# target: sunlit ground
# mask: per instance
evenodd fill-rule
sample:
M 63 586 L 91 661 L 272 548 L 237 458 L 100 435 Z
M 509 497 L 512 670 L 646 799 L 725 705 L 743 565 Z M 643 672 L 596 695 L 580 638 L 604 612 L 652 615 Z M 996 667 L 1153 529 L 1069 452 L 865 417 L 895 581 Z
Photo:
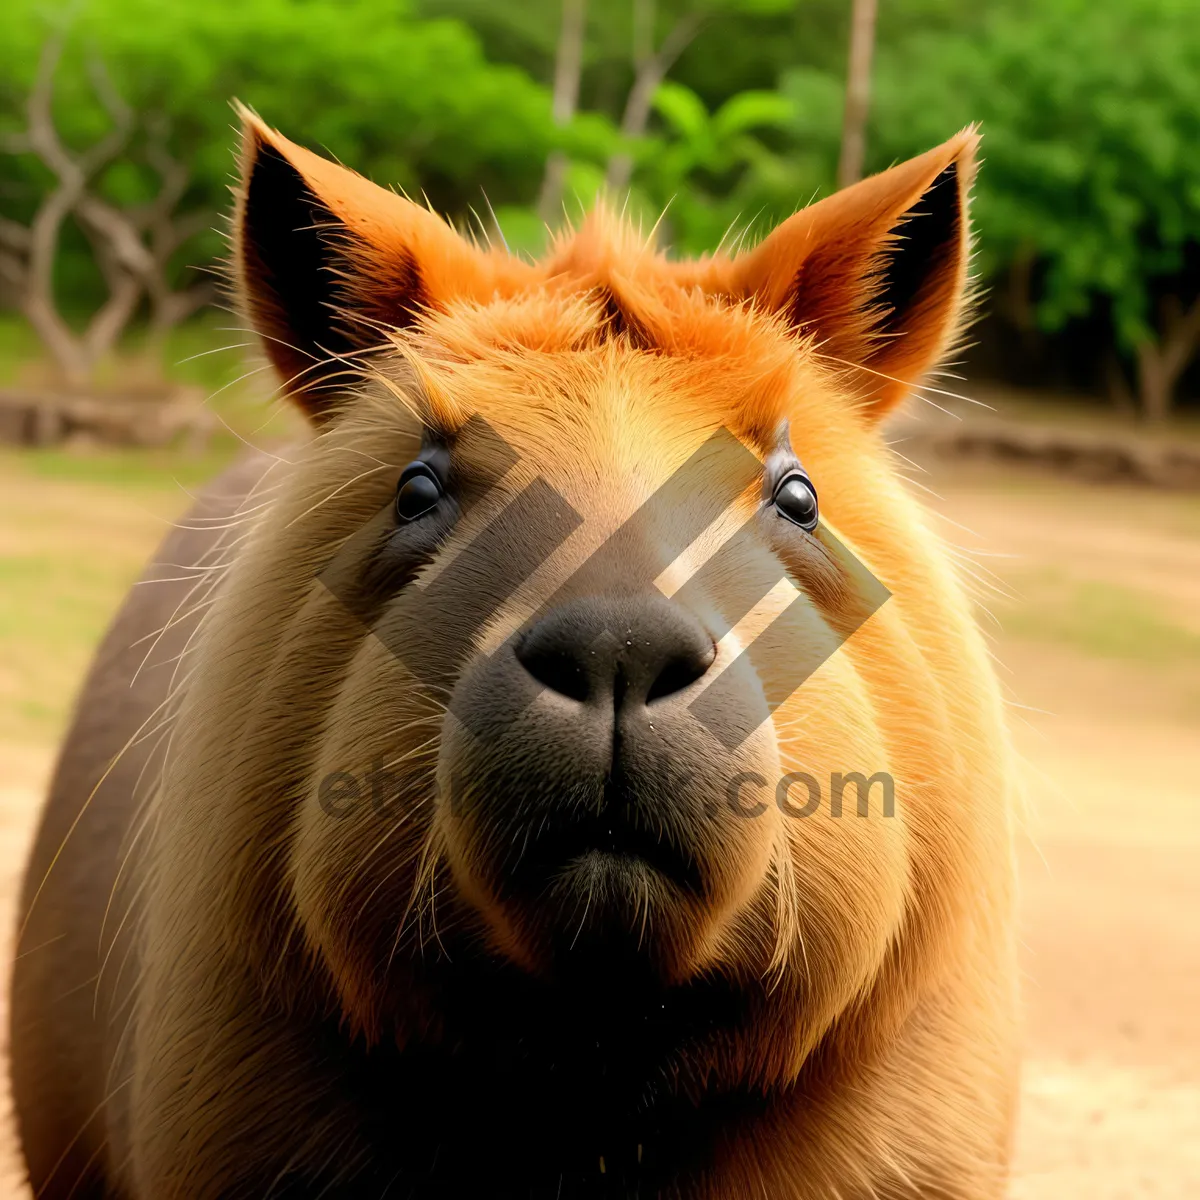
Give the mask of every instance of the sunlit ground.
M 1200 1196 L 1200 1037 L 1193 1017 L 1200 1005 L 1200 743 L 1200 497 L 1076 484 L 971 465 L 923 480 L 943 498 L 930 504 L 958 523 L 945 531 L 959 545 L 986 552 L 973 569 L 993 573 L 1001 593 L 982 596 L 1012 710 L 1015 739 L 1027 763 L 1031 809 L 1022 848 L 1023 930 L 1028 1052 L 1014 1199 L 1029 1200 L 1180 1198 Z
M 1032 808 L 1022 851 L 1028 1057 L 1014 1196 L 1018 1200 L 1185 1198 L 1200 1194 L 1200 920 L 1200 497 L 1083 485 L 971 465 L 916 477 L 942 497 L 929 503 L 956 523 L 943 527 L 950 540 L 977 553 L 972 566 L 1009 696 L 1018 745 L 1028 764 Z M 73 694 L 94 645 L 127 585 L 194 487 L 231 451 L 228 444 L 203 460 L 138 455 L 0 452 L 0 918 L 6 928 L 28 833 Z M 0 1184 L 0 1195 L 23 1195 L 14 1166 Z

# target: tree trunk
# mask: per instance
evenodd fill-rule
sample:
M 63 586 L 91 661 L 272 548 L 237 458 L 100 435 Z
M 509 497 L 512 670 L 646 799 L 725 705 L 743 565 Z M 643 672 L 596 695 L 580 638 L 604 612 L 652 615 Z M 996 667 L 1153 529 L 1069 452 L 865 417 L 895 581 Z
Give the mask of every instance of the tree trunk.
M 582 72 L 587 0 L 563 0 L 560 34 L 557 48 L 553 100 L 553 119 L 558 128 L 566 127 L 574 116 L 577 106 Z M 555 150 L 548 157 L 538 203 L 538 213 L 543 222 L 550 224 L 556 216 L 561 203 L 567 167 L 567 156 L 560 150 Z
M 132 114 L 116 94 L 98 61 L 91 62 L 92 83 L 113 124 L 112 130 L 84 152 L 73 154 L 62 141 L 54 124 L 54 78 L 64 48 L 64 34 L 53 35 L 42 47 L 35 82 L 26 103 L 27 129 L 6 140 L 19 152 L 33 152 L 56 180 L 41 199 L 27 232 L 21 235 L 10 221 L 0 231 L 6 250 L 2 263 L 4 274 L 18 286 L 19 306 L 69 384 L 85 385 L 98 357 L 113 343 L 135 309 L 141 286 L 131 275 L 126 259 L 144 250 L 135 238 L 105 246 L 112 254 L 99 263 L 110 286 L 110 297 L 82 337 L 75 334 L 57 307 L 54 284 L 54 271 L 63 224 L 87 202 L 87 186 L 125 146 L 132 124 Z
M 26 295 L 21 305 L 21 310 L 33 330 L 49 353 L 64 380 L 71 386 L 81 386 L 87 383 L 90 375 L 91 364 L 80 342 L 59 315 L 52 305 L 39 295 Z
M 1140 344 L 1137 349 L 1139 397 L 1143 416 L 1152 423 L 1159 423 L 1165 420 L 1171 408 L 1171 385 L 1164 368 L 1163 357 L 1157 345 L 1150 340 Z
M 42 202 L 31 224 L 25 287 L 21 308 L 31 326 L 49 352 L 66 381 L 72 385 L 80 385 L 88 379 L 91 367 L 85 347 L 58 311 L 54 293 L 54 269 L 62 225 L 84 187 L 83 174 L 73 171 L 63 171 L 61 184 Z
M 1168 297 L 1162 305 L 1161 334 L 1157 340 L 1148 338 L 1137 346 L 1138 387 L 1143 415 L 1148 421 L 1162 423 L 1169 417 L 1173 404 L 1176 384 L 1195 354 L 1200 341 L 1200 296 L 1185 310 L 1177 297 Z
M 865 137 L 870 95 L 871 64 L 875 37 L 877 0 L 854 0 L 851 18 L 851 32 L 844 111 L 842 141 L 837 180 L 840 188 L 858 181 L 862 177 L 865 155 Z
M 622 140 L 629 141 L 643 136 L 646 130 L 655 93 L 679 57 L 696 36 L 702 25 L 702 14 L 689 13 L 679 18 L 657 50 L 653 47 L 656 6 L 655 0 L 634 0 L 634 21 L 635 37 L 634 56 L 635 78 L 627 98 L 621 124 Z M 628 185 L 632 172 L 632 156 L 624 150 L 613 155 L 608 164 L 606 175 L 606 185 L 610 191 L 620 191 Z

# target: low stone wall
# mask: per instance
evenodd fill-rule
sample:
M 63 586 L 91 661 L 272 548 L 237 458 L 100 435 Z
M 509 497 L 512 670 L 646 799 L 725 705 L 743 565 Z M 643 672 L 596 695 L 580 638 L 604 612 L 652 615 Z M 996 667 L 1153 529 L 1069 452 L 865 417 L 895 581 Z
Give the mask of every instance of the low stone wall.
M 71 442 L 88 442 L 114 446 L 161 447 L 182 442 L 188 449 L 199 453 L 206 447 L 216 423 L 198 389 L 179 389 L 163 396 L 130 398 L 0 388 L 0 442 L 29 446 L 43 446 Z
M 1019 422 L 998 417 L 969 415 L 957 420 L 939 414 L 936 418 L 901 418 L 889 431 L 889 437 L 907 457 L 930 455 L 945 459 L 980 459 L 1021 464 L 1094 481 L 1128 482 L 1156 487 L 1200 490 L 1200 442 L 1142 433 L 1136 430 L 1078 428 Z

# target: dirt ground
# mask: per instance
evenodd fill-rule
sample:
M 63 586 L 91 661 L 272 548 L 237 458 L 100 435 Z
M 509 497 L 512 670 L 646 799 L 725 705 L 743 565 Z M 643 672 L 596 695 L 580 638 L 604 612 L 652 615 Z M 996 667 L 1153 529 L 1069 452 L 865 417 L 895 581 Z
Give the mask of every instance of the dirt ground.
M 987 602 L 1001 623 L 994 640 L 1031 789 L 1028 828 L 1021 844 L 1027 1055 L 1013 1200 L 1179 1200 L 1200 1195 L 1200 826 L 1200 506 L 1196 499 L 1077 484 L 1029 483 L 977 468 L 960 468 L 930 483 L 944 499 L 930 503 L 960 525 L 948 534 L 962 545 L 1013 558 L 982 558 L 1010 593 Z M 1074 630 L 1054 618 L 1055 593 L 1067 578 L 1080 611 Z M 1115 593 L 1122 600 L 1104 610 L 1111 628 L 1089 628 L 1088 595 Z
M 959 467 L 914 477 L 938 493 L 929 504 L 946 517 L 947 539 L 972 552 L 971 571 L 984 576 L 979 599 L 997 618 L 992 634 L 1029 780 L 1030 810 L 1021 844 L 1027 1056 L 1013 1200 L 1184 1200 L 1200 1193 L 1200 755 L 1200 500 Z M 0 717 L 0 927 L 7 930 L 23 852 L 49 768 L 63 697 L 55 697 L 50 716 Z M 24 553 L 14 513 L 59 506 L 88 520 L 97 510 L 130 554 L 152 544 L 162 527 L 154 507 L 182 507 L 185 496 L 127 499 L 110 484 L 0 479 L 0 556 Z M 26 1196 L 13 1155 L 0 1153 L 0 1198 Z M 86 645 L 65 651 L 69 666 L 43 686 L 64 689 L 83 667 Z M 0 696 L 42 686 L 41 677 L 6 676 L 0 660 Z M 83 528 L 82 541 L 103 540 L 104 530 Z M 0 609 L 0 653 L 6 634 Z

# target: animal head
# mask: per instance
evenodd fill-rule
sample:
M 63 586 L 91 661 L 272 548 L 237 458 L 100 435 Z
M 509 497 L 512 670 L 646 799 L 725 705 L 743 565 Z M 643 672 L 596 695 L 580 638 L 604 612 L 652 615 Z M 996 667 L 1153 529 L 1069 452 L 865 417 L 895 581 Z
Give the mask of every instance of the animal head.
M 523 1020 L 512 997 L 541 997 L 528 1012 L 670 1013 L 655 1042 L 664 1068 L 698 1087 L 791 1081 L 831 1032 L 894 1029 L 961 923 L 972 872 L 998 836 L 1003 807 L 993 787 L 997 702 L 967 606 L 939 547 L 896 473 L 879 424 L 946 352 L 960 330 L 970 254 L 967 206 L 977 140 L 973 131 L 799 212 L 744 254 L 675 262 L 603 207 L 532 262 L 467 241 L 432 212 L 304 149 L 247 116 L 235 234 L 235 277 L 240 303 L 313 436 L 274 467 L 247 508 L 252 519 L 205 628 L 167 783 L 208 819 L 207 860 L 180 869 L 214 872 L 228 940 L 288 993 L 317 989 L 367 1039 L 434 1042 L 458 1036 L 457 1022 Z M 844 776 L 877 777 L 866 801 Z

